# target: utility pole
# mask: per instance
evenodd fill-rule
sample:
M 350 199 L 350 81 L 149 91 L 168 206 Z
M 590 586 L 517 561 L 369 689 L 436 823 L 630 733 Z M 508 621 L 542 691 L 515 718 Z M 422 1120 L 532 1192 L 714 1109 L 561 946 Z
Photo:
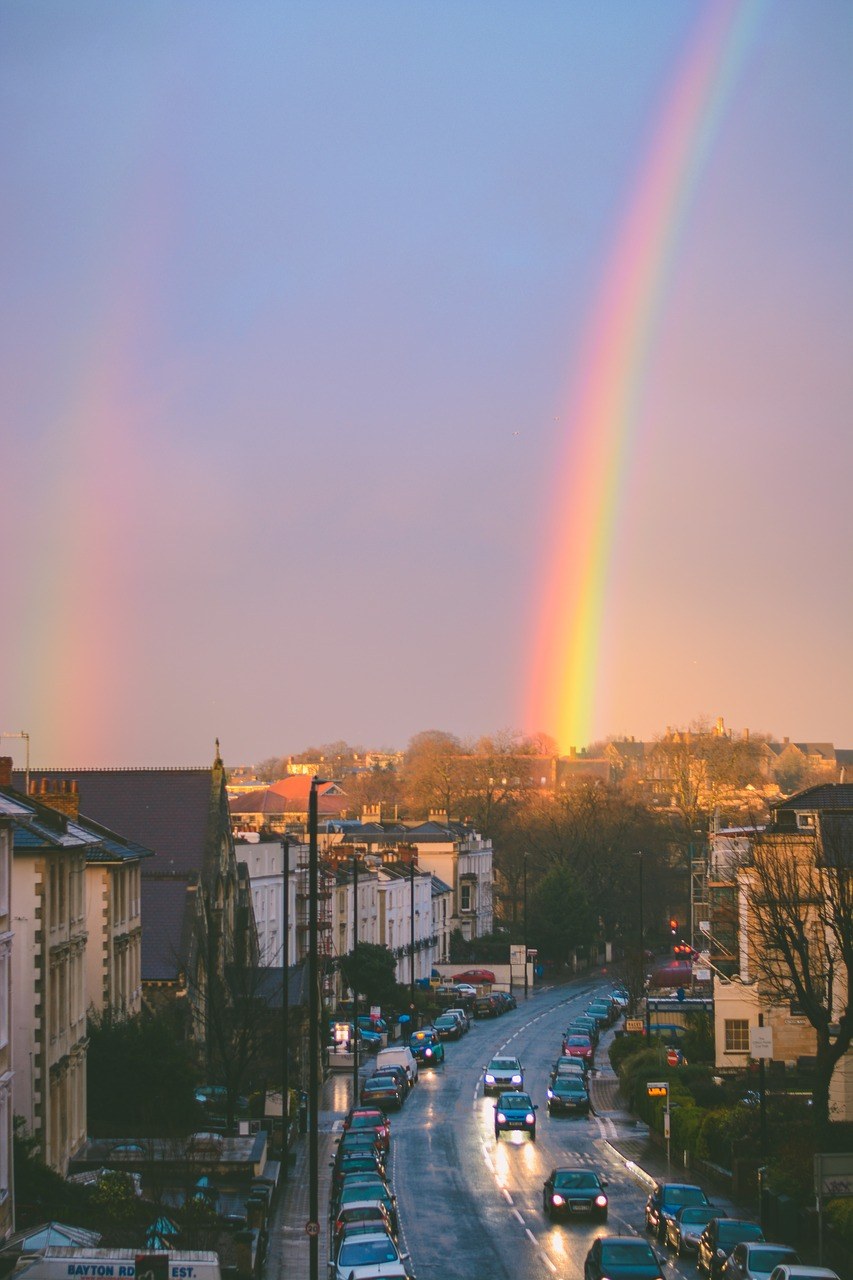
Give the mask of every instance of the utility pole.
M 289 962 L 289 856 L 290 844 L 288 835 L 282 837 L 282 876 L 283 888 L 282 911 L 282 1100 L 282 1160 L 286 1155 L 289 1121 L 290 1080 L 289 1067 L 290 1049 Z
M 353 1057 L 353 1069 L 352 1084 L 353 1090 L 352 1105 L 357 1107 L 359 1100 L 359 1028 L 358 1024 L 359 1004 L 357 965 L 358 932 L 359 916 L 358 885 L 358 857 L 354 853 L 352 862 L 353 880 L 353 962 L 352 971 L 353 993 L 353 1023 L 354 1029 L 352 1049 Z
M 307 1226 L 309 1237 L 309 1280 L 319 1280 L 319 1158 L 318 1141 L 320 1008 L 318 938 L 318 778 L 312 777 L 309 795 L 308 821 L 309 831 L 309 1038 L 309 1220 Z
M 528 973 L 528 934 L 527 930 L 528 920 L 527 875 L 528 865 L 528 855 L 526 850 L 523 855 L 523 932 L 524 954 L 524 994 L 525 1002 L 528 998 L 528 990 L 529 986 Z

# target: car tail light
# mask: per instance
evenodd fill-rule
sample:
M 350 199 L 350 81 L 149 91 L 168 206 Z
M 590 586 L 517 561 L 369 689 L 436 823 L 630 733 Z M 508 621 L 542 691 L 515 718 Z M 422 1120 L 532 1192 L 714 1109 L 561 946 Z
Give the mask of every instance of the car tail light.
M 608 1201 L 606 1195 L 601 1194 L 596 1197 L 595 1202 L 596 1206 L 601 1208 L 606 1207 Z
M 496 1118 L 499 1123 L 506 1123 L 506 1117 L 505 1113 L 499 1111 Z
M 558 1193 L 552 1193 L 551 1201 L 553 1206 L 560 1206 L 565 1204 L 565 1200 L 563 1196 Z

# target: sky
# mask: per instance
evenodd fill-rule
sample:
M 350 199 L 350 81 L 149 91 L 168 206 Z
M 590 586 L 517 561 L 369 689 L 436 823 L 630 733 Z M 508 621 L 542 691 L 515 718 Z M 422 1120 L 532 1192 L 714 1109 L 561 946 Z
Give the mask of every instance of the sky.
M 507 729 L 556 735 L 562 750 L 613 734 L 646 737 L 721 714 L 730 726 L 853 747 L 853 501 L 853 9 L 848 0 L 500 0 L 401 4 L 398 0 L 116 3 L 4 0 L 0 7 L 0 413 L 0 507 L 6 556 L 0 612 L 0 734 L 28 732 L 33 763 L 68 766 L 208 764 L 218 737 L 226 765 L 246 764 L 336 739 L 398 749 L 424 728 L 474 737 Z M 2 738 L 0 748 L 21 759 L 21 741 Z M 622 408 L 587 413 L 596 396 Z

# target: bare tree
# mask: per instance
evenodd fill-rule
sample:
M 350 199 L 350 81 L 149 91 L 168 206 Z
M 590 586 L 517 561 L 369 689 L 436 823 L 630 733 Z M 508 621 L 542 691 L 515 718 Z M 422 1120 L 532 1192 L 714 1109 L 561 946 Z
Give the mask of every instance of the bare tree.
M 795 1001 L 815 1030 L 817 1046 L 813 1098 L 815 1123 L 820 1134 L 829 1124 L 829 1090 L 833 1071 L 853 1039 L 853 815 L 834 812 L 817 813 L 814 830 L 785 830 L 775 825 L 756 839 L 751 863 L 739 872 L 750 914 L 747 935 L 751 964 L 765 993 L 782 1002 Z

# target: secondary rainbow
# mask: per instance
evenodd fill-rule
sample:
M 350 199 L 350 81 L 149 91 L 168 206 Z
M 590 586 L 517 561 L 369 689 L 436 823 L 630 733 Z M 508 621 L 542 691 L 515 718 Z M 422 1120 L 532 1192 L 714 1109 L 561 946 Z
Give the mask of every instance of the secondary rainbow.
M 600 655 L 611 561 L 622 494 L 631 461 L 648 368 L 684 222 L 735 81 L 751 43 L 765 0 L 713 0 L 702 7 L 653 134 L 640 180 L 619 231 L 593 311 L 578 365 L 581 375 L 568 413 L 569 433 L 556 473 L 558 480 L 539 590 L 526 723 L 530 729 L 545 729 L 556 737 L 560 750 L 585 745 L 602 727 L 595 722 L 602 679 Z

